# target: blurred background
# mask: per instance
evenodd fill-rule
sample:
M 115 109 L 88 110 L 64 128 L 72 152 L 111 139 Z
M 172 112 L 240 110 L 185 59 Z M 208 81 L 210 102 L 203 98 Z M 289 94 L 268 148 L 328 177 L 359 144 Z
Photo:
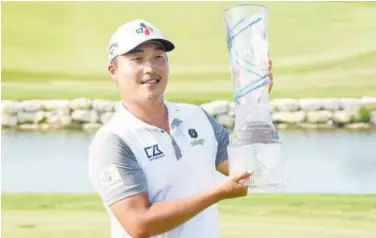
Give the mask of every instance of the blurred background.
M 176 43 L 176 50 L 170 54 L 171 68 L 172 73 L 167 95 L 169 99 L 177 101 L 187 100 L 199 102 L 221 98 L 231 99 L 232 93 L 222 13 L 223 9 L 238 4 L 234 2 L 170 2 L 166 3 L 154 2 L 11 2 L 2 3 L 2 98 L 12 99 L 41 98 L 69 98 L 82 97 L 118 99 L 118 94 L 115 85 L 107 75 L 106 51 L 109 38 L 116 28 L 131 19 L 138 18 L 148 20 L 163 30 L 164 35 Z M 273 71 L 276 76 L 276 86 L 271 97 L 328 97 L 339 96 L 356 97 L 366 95 L 375 95 L 376 82 L 374 77 L 376 64 L 375 3 L 352 2 L 340 3 L 322 2 L 273 3 L 265 2 L 269 9 L 269 49 L 274 65 Z
M 171 73 L 166 95 L 167 100 L 200 104 L 216 100 L 232 100 L 233 95 L 222 15 L 223 9 L 245 2 L 1 2 L 1 93 L 3 102 L 42 99 L 70 100 L 79 98 L 113 100 L 120 99 L 116 86 L 106 72 L 107 46 L 109 38 L 116 28 L 127 21 L 138 18 L 150 21 L 161 29 L 166 37 L 176 43 L 176 49 L 169 54 Z M 376 130 L 369 125 L 358 130 L 335 129 L 323 130 L 281 129 L 283 156 L 290 182 L 289 188 L 283 194 L 260 194 L 220 204 L 221 237 L 262 237 L 376 237 Z M 265 2 L 269 9 L 269 52 L 273 61 L 274 87 L 270 95 L 271 99 L 288 98 L 299 100 L 306 98 L 376 98 L 376 2 Z M 56 130 L 40 131 L 3 128 L 1 138 L 2 237 L 109 237 L 108 218 L 98 197 L 94 194 L 87 177 L 87 148 L 95 131 L 69 130 Z M 376 118 L 376 107 L 367 110 L 368 125 Z

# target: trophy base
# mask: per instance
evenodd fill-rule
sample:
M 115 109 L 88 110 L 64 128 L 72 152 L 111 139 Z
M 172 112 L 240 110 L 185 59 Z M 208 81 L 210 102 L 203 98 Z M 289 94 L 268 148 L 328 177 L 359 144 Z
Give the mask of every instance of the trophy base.
M 238 146 L 230 145 L 228 149 L 229 157 L 229 163 L 230 175 L 247 171 L 251 173 L 250 179 L 242 180 L 241 183 L 249 187 L 248 193 L 265 192 L 276 192 L 283 191 L 287 185 L 287 176 L 285 175 L 285 171 L 280 159 L 280 152 L 281 148 L 279 143 L 266 144 L 258 143 L 249 144 Z
M 279 177 L 274 179 L 276 180 L 271 179 L 270 175 L 266 176 L 252 175 L 249 179 L 240 181 L 242 182 L 240 183 L 248 187 L 248 194 L 255 193 L 272 193 L 281 192 L 285 191 L 285 190 L 287 186 L 286 177 L 283 175 L 277 176 Z

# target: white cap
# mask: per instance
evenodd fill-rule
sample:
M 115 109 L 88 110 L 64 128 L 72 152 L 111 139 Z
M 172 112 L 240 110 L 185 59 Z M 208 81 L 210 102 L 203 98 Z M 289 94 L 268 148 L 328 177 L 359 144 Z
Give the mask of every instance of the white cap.
M 118 56 L 126 53 L 143 43 L 150 40 L 159 42 L 163 45 L 167 52 L 172 51 L 175 47 L 173 43 L 165 38 L 162 34 L 160 30 L 147 21 L 139 19 L 137 19 L 126 23 L 118 28 L 115 33 L 111 36 L 108 46 L 108 61 L 109 63 Z

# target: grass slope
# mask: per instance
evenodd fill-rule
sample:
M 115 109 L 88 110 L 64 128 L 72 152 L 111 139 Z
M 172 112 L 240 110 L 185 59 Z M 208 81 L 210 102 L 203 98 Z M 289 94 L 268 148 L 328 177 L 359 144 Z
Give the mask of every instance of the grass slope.
M 116 87 L 106 74 L 106 48 L 109 37 L 116 27 L 128 20 L 136 18 L 146 19 L 163 29 L 165 35 L 176 43 L 177 49 L 170 54 L 171 68 L 171 84 L 167 92 L 167 98 L 171 100 L 200 102 L 219 98 L 232 99 L 232 85 L 227 67 L 228 63 L 223 22 L 221 13 L 224 8 L 236 5 L 236 2 L 3 2 L 2 7 L 2 91 L 3 99 L 58 98 L 73 98 L 80 97 L 118 99 L 118 95 Z M 347 2 L 266 2 L 269 9 L 269 27 L 270 53 L 273 59 L 276 84 L 271 97 L 319 97 L 342 96 L 356 97 L 365 95 L 376 96 L 376 91 L 371 89 L 376 87 L 376 45 L 376 3 Z M 77 88 L 77 83 L 86 86 Z
M 263 195 L 259 194 L 240 199 L 222 201 L 219 206 L 220 212 L 220 221 L 221 237 L 230 238 L 252 237 L 261 238 L 296 238 L 300 237 L 341 238 L 353 237 L 360 238 L 372 238 L 376 232 L 376 195 L 302 195 L 298 194 L 282 195 Z M 2 220 L 3 224 L 2 237 L 58 238 L 63 237 L 80 237 L 84 238 L 109 237 L 109 227 L 107 215 L 97 196 L 89 194 L 2 194 Z

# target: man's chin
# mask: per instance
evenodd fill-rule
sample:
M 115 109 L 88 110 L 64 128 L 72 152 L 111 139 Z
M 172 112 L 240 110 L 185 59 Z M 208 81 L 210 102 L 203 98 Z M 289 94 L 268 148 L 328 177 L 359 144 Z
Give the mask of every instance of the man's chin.
M 163 101 L 163 94 L 159 93 L 148 93 L 148 94 L 144 96 L 142 101 L 144 101 L 146 103 L 154 102 L 158 102 Z

